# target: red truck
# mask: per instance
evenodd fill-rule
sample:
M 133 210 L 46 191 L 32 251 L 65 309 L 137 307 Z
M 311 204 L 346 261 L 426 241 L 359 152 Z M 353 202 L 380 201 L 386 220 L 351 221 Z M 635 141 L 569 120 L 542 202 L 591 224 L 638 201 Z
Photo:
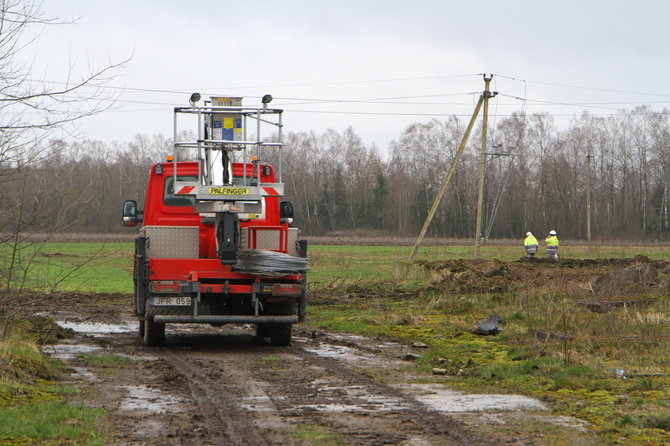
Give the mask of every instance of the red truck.
M 278 180 L 280 175 L 271 164 L 260 162 L 258 155 L 265 149 L 272 149 L 281 166 L 281 133 L 281 110 L 267 108 L 269 94 L 264 97 L 262 107 L 246 108 L 241 106 L 241 98 L 213 98 L 201 106 L 197 105 L 199 95 L 193 94 L 190 107 L 175 107 L 175 153 L 165 162 L 154 164 L 149 173 L 144 209 L 139 211 L 136 200 L 127 200 L 123 207 L 123 224 L 127 226 L 142 224 L 135 242 L 134 267 L 134 313 L 140 320 L 139 333 L 148 346 L 160 345 L 165 341 L 165 323 L 255 324 L 257 336 L 270 338 L 271 345 L 289 345 L 292 337 L 292 325 L 304 319 L 306 303 L 307 241 L 299 239 L 299 229 L 292 227 L 293 209 L 291 202 L 281 200 L 284 185 Z M 195 140 L 179 140 L 178 115 L 197 117 L 198 133 Z M 280 129 L 274 140 L 260 137 L 261 124 L 269 124 Z M 256 138 L 248 138 L 245 127 L 250 119 L 255 122 Z M 172 161 L 190 156 L 196 160 Z M 235 155 L 242 160 L 233 162 Z

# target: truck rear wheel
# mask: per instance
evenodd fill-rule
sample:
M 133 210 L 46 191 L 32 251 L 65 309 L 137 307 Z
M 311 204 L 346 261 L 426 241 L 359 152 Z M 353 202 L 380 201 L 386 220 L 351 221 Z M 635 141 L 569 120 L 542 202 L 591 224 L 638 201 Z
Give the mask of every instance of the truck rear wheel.
M 147 317 L 144 321 L 144 333 L 143 340 L 145 345 L 150 346 L 158 346 L 163 344 L 165 339 L 165 323 L 158 323 L 154 322 L 152 317 Z
M 292 324 L 273 324 L 271 327 L 270 341 L 271 345 L 276 346 L 287 346 L 291 344 L 292 338 Z
M 268 337 L 272 335 L 271 325 L 264 323 L 258 323 L 260 324 L 256 324 L 256 336 L 259 337 Z

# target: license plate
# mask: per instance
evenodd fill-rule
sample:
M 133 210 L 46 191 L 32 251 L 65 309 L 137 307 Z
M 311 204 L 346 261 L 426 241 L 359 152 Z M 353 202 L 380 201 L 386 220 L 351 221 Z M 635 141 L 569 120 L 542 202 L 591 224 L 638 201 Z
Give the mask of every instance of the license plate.
M 151 305 L 156 306 L 191 306 L 191 297 L 186 297 L 153 297 Z

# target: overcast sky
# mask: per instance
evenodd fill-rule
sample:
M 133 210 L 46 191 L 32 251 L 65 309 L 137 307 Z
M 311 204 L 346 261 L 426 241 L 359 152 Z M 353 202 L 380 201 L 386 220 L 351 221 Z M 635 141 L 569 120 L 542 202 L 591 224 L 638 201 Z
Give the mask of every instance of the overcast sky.
M 493 89 L 501 93 L 490 105 L 493 123 L 514 111 L 548 112 L 556 116 L 559 124 L 587 109 L 592 114 L 610 114 L 646 103 L 660 111 L 670 102 L 667 74 L 670 67 L 667 21 L 670 16 L 669 0 L 607 1 L 494 1 L 458 2 L 443 0 L 306 1 L 114 0 L 44 0 L 43 9 L 46 15 L 75 20 L 75 24 L 46 27 L 26 54 L 33 59 L 35 75 L 54 82 L 63 81 L 70 66 L 79 78 L 89 69 L 131 58 L 110 83 L 110 94 L 119 97 L 113 109 L 79 124 L 79 129 L 86 137 L 106 141 L 129 141 L 138 133 L 172 135 L 172 106 L 187 105 L 190 93 L 245 96 L 245 105 L 256 105 L 267 92 L 274 96 L 273 106 L 285 108 L 285 131 L 323 131 L 330 128 L 340 131 L 351 125 L 367 144 L 375 144 L 383 151 L 409 124 L 456 114 L 467 120 L 484 85 L 481 73 L 495 73 Z

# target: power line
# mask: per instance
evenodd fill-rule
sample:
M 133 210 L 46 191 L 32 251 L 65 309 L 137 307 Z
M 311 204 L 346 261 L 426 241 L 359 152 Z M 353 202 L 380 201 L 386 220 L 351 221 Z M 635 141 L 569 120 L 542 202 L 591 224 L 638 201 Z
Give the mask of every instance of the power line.
M 452 113 L 414 113 L 392 112 L 371 112 L 349 111 L 312 110 L 288 109 L 284 108 L 284 111 L 299 113 L 328 114 L 357 115 L 399 116 L 418 116 L 441 117 L 470 117 L 470 114 Z M 624 116 L 630 113 L 622 112 L 617 113 L 611 113 L 591 114 L 591 116 Z M 649 114 L 664 115 L 670 115 L 670 111 L 650 111 Z M 571 114 L 550 114 L 554 117 L 572 117 L 577 116 L 573 113 Z M 506 117 L 511 117 L 516 115 L 514 114 L 500 114 L 497 116 Z
M 542 81 L 536 81 L 517 78 L 498 74 L 496 76 L 512 80 L 519 81 L 536 84 L 554 86 L 568 88 L 589 90 L 615 93 L 630 94 L 654 96 L 670 97 L 670 94 L 661 94 L 657 92 L 649 93 L 651 92 L 643 92 L 613 89 L 604 88 L 600 87 L 584 86 L 550 82 Z
M 463 78 L 477 76 L 481 76 L 481 73 L 470 73 L 468 74 L 405 77 L 401 78 L 362 79 L 345 81 L 311 82 L 288 84 L 275 84 L 219 87 L 215 87 L 199 88 L 199 90 L 232 90 L 260 88 L 301 87 L 379 83 L 425 80 L 444 79 Z M 656 92 L 647 92 L 613 89 L 599 87 L 576 85 L 563 83 L 531 80 L 519 78 L 502 74 L 495 74 L 493 76 L 516 81 L 541 85 L 556 86 L 566 88 L 581 89 L 614 93 L 669 97 L 670 94 L 663 94 Z M 105 85 L 91 85 L 90 88 L 156 93 L 179 94 L 188 94 L 192 93 L 194 89 L 163 89 Z M 69 85 L 70 83 L 60 81 L 27 79 L 34 82 L 43 82 L 62 85 Z M 208 95 L 216 95 L 221 93 L 204 93 Z
M 296 98 L 278 97 L 279 100 L 290 100 L 303 101 L 306 105 L 322 103 L 366 103 L 393 104 L 393 100 L 409 99 L 428 98 L 450 96 L 462 96 L 479 94 L 479 92 L 461 92 L 459 93 L 446 93 L 426 95 L 402 96 L 365 99 L 328 99 L 306 98 Z M 430 103 L 409 103 L 397 102 L 400 104 L 411 104 L 424 105 L 424 104 L 433 105 Z M 441 103 L 437 103 L 437 105 L 466 105 L 464 104 Z M 293 103 L 289 105 L 304 105 L 300 103 Z
M 541 100 L 537 100 L 526 98 L 522 98 L 514 96 L 504 94 L 500 94 L 500 96 L 508 97 L 514 99 L 520 100 L 528 102 L 533 102 L 537 104 L 550 105 L 568 106 L 577 107 L 582 107 L 587 106 L 585 107 L 593 108 L 609 110 L 615 109 L 611 107 L 606 107 L 594 105 L 590 105 L 588 106 L 583 104 L 575 103 L 564 102 L 560 102 Z
M 319 100 L 312 102 L 300 103 L 276 104 L 289 112 L 335 114 L 394 116 L 431 116 L 435 117 L 456 116 L 470 116 L 469 114 L 422 112 L 389 112 L 342 110 L 314 110 L 296 109 L 290 107 L 305 105 L 330 104 L 334 105 L 341 104 L 413 105 L 422 106 L 428 105 L 441 106 L 465 106 L 472 105 L 468 102 L 436 102 L 432 103 L 420 102 L 400 102 L 381 100 Z M 151 101 L 142 101 L 126 99 L 103 98 L 99 101 L 123 104 L 133 104 L 161 106 L 161 108 L 138 109 L 122 108 L 113 108 L 105 111 L 105 113 L 120 112 L 135 112 L 144 111 L 148 112 L 165 111 L 167 107 L 173 107 L 174 103 Z M 498 95 L 516 100 L 521 100 L 524 104 L 522 113 L 526 114 L 527 106 L 543 106 L 548 105 L 574 107 L 583 107 L 607 110 L 619 110 L 615 108 L 598 106 L 587 103 L 577 103 L 557 102 L 531 99 L 503 94 Z M 501 103 L 497 101 L 497 106 L 505 107 L 518 106 L 518 103 Z M 605 103 L 606 104 L 631 104 L 648 105 L 645 103 L 631 102 L 619 103 Z M 626 113 L 615 113 L 611 114 L 602 114 L 599 116 L 612 116 L 621 115 Z M 556 117 L 567 116 L 574 116 L 574 114 L 551 114 Z M 496 111 L 495 116 L 513 116 L 510 114 L 501 114 Z M 670 103 L 670 101 L 655 101 L 652 103 Z M 0 113 L 0 115 L 11 115 L 11 113 Z M 443 96 L 441 95 L 425 95 L 429 96 Z M 276 98 L 281 100 L 286 98 Z
M 446 117 L 469 117 L 472 115 L 465 113 L 418 113 L 396 112 L 375 112 L 353 111 L 315 110 L 308 110 L 290 109 L 284 108 L 284 111 L 294 113 L 330 114 L 339 115 L 358 115 L 381 116 L 405 116 Z M 165 112 L 166 108 L 155 108 L 139 109 L 119 108 L 117 109 L 108 109 L 104 111 L 105 114 L 112 113 L 126 113 L 149 112 Z M 591 113 L 590 116 L 597 117 L 626 116 L 631 113 L 625 112 L 603 113 Z M 551 113 L 550 116 L 555 117 L 575 117 L 577 113 L 563 113 L 561 114 Z M 656 115 L 670 115 L 670 111 L 649 111 L 648 113 Z M 497 117 L 510 117 L 515 116 L 515 113 L 498 113 Z M 0 116 L 9 116 L 15 114 L 9 113 L 0 113 Z M 527 116 L 525 111 L 521 110 L 522 115 Z M 34 114 L 31 111 L 26 114 Z
M 230 86 L 222 88 L 218 87 L 196 88 L 195 90 L 233 90 L 257 88 L 273 88 L 298 87 L 341 85 L 394 82 L 423 80 L 455 78 L 477 76 L 477 74 L 473 73 L 471 74 L 449 75 L 423 76 L 399 78 L 377 79 L 339 81 L 319 82 L 288 84 L 278 84 L 239 86 Z M 107 85 L 89 86 L 93 88 L 154 93 L 183 94 L 191 94 L 194 89 L 158 89 L 152 88 L 126 87 Z M 38 82 L 43 82 L 61 85 L 67 85 L 68 83 L 60 81 L 42 80 L 28 79 L 29 81 Z M 221 93 L 203 93 L 206 95 L 218 95 Z M 247 96 L 250 97 L 261 97 L 259 96 Z
M 373 99 L 313 99 L 301 98 L 306 102 L 292 102 L 284 104 L 279 101 L 286 101 L 299 100 L 299 98 L 292 98 L 276 97 L 278 107 L 325 104 L 330 104 L 334 105 L 341 104 L 399 105 L 436 106 L 470 106 L 472 102 L 433 102 L 411 101 L 397 101 L 385 98 Z M 526 105 L 533 106 L 553 105 L 575 107 L 587 107 L 609 109 L 616 109 L 611 107 L 597 107 L 604 105 L 639 105 L 662 104 L 670 104 L 670 100 L 641 102 L 635 101 L 607 102 L 560 102 L 526 98 L 499 93 L 499 96 L 509 98 L 518 101 L 523 101 Z M 135 104 L 152 105 L 171 107 L 175 106 L 174 102 L 145 101 L 116 98 L 100 98 L 99 101 L 106 102 Z M 458 96 L 474 94 L 478 94 L 478 91 L 473 93 L 461 93 L 415 96 L 407 96 L 402 98 L 440 97 L 441 96 Z M 504 102 L 496 101 L 497 106 L 505 107 L 510 106 L 517 106 L 518 102 Z M 70 98 L 74 99 L 75 97 L 64 96 L 64 98 Z
M 304 105 L 329 104 L 360 104 L 436 106 L 456 106 L 471 105 L 470 103 L 452 102 L 432 102 L 410 101 L 406 100 L 455 96 L 476 95 L 481 92 L 456 92 L 425 95 L 399 96 L 356 99 L 338 99 L 291 97 L 277 97 L 277 101 L 293 101 L 285 106 L 292 107 Z M 617 102 L 566 102 L 532 99 L 500 93 L 500 96 L 523 101 L 525 110 L 529 105 L 536 106 L 550 105 L 555 106 L 582 107 L 609 110 L 616 110 L 605 105 L 631 105 L 666 104 L 670 101 L 635 102 L 631 101 Z M 470 116 L 445 113 L 373 112 L 359 111 L 340 111 L 306 110 L 290 109 L 286 111 L 335 114 L 397 116 Z M 466 77 L 473 76 L 474 74 L 429 76 L 388 79 L 362 80 L 317 83 L 291 84 L 295 86 L 306 85 L 327 85 L 383 82 L 432 79 Z M 121 90 L 129 92 L 164 93 L 187 95 L 193 91 L 187 90 L 150 89 L 145 88 L 91 85 L 86 88 Z M 523 82 L 525 87 L 526 82 L 567 87 L 623 93 L 633 93 L 626 91 L 535 81 L 528 81 L 504 75 L 495 75 L 498 77 Z M 174 103 L 115 98 L 98 98 L 104 102 L 151 105 L 171 107 Z M 515 106 L 513 103 L 501 103 L 497 101 L 495 106 Z M 41 82 L 68 85 L 64 82 L 42 80 Z M 553 116 L 573 116 L 556 114 Z M 258 96 L 246 96 L 254 99 Z M 634 93 L 636 94 L 650 94 L 652 93 Z M 656 96 L 670 96 L 656 94 Z M 215 96 L 213 93 L 204 93 Z
M 334 104 L 352 103 L 369 104 L 378 104 L 387 105 L 391 104 L 406 105 L 470 105 L 470 102 L 418 102 L 396 101 L 394 100 L 401 99 L 428 98 L 451 96 L 463 96 L 480 94 L 477 92 L 461 92 L 459 93 L 448 93 L 425 95 L 379 98 L 361 99 L 340 99 L 308 98 L 275 97 L 275 101 L 304 101 L 302 102 L 292 102 L 286 105 L 294 106 L 299 105 Z M 108 98 L 110 99 L 101 98 L 102 101 L 125 103 L 132 103 L 152 105 L 159 105 L 174 106 L 174 103 L 169 103 L 153 101 L 142 101 L 126 99 Z
M 360 99 L 340 99 L 308 98 L 276 97 L 277 101 L 304 101 L 302 102 L 292 102 L 285 105 L 277 104 L 281 106 L 292 106 L 326 104 L 367 104 L 390 105 L 417 105 L 456 106 L 471 105 L 471 102 L 432 102 L 400 101 L 395 99 L 406 99 L 474 95 L 480 92 L 462 92 L 460 93 L 448 93 L 428 95 L 405 96 L 382 98 Z M 499 96 L 521 101 L 528 105 L 535 106 L 550 105 L 576 107 L 584 107 L 611 110 L 616 108 L 602 106 L 606 105 L 638 105 L 661 104 L 670 104 L 670 100 L 654 101 L 623 101 L 601 102 L 563 102 L 534 99 L 499 93 Z M 159 105 L 169 107 L 174 106 L 174 103 L 113 98 L 107 99 L 101 97 L 100 101 L 107 102 L 154 105 Z M 496 106 L 515 106 L 515 103 L 502 103 L 498 101 Z
M 225 87 L 228 89 L 286 87 L 342 85 L 425 80 L 438 79 L 461 78 L 481 75 L 473 74 L 423 76 L 396 78 L 303 83 L 289 84 L 260 85 L 241 87 L 242 86 Z M 341 99 L 277 97 L 278 100 L 293 101 L 302 101 L 306 104 L 294 103 L 290 105 L 307 105 L 321 103 L 369 103 L 392 104 L 397 100 L 429 98 L 464 95 L 476 95 L 480 92 L 461 92 L 459 93 L 447 93 L 427 95 L 400 96 L 379 98 L 359 99 Z M 531 83 L 561 87 L 628 94 L 635 94 L 666 97 L 670 96 L 657 93 L 639 92 L 550 82 L 527 80 L 505 75 L 495 74 L 496 77 L 527 83 Z M 501 94 L 513 99 L 551 105 L 590 107 L 597 108 L 602 105 L 629 105 L 636 104 L 645 105 L 651 103 L 659 104 L 668 103 L 670 101 L 610 102 L 567 102 L 527 99 L 516 96 Z M 189 95 L 194 89 L 162 89 L 104 85 L 89 85 L 81 88 L 94 88 L 98 90 L 106 89 L 129 92 L 172 94 Z M 397 102 L 398 105 L 465 105 L 460 103 L 445 103 Z M 170 106 L 175 105 L 162 102 L 146 101 L 137 101 L 117 99 L 117 102 L 140 103 L 151 105 L 163 105 Z M 32 81 L 63 85 L 68 85 L 68 83 L 59 81 L 29 79 Z M 202 93 L 211 96 L 221 95 L 219 93 Z M 248 95 L 249 98 L 258 98 L 261 96 L 254 96 Z M 194 90 L 211 90 L 207 88 Z M 500 106 L 508 105 L 499 103 Z

